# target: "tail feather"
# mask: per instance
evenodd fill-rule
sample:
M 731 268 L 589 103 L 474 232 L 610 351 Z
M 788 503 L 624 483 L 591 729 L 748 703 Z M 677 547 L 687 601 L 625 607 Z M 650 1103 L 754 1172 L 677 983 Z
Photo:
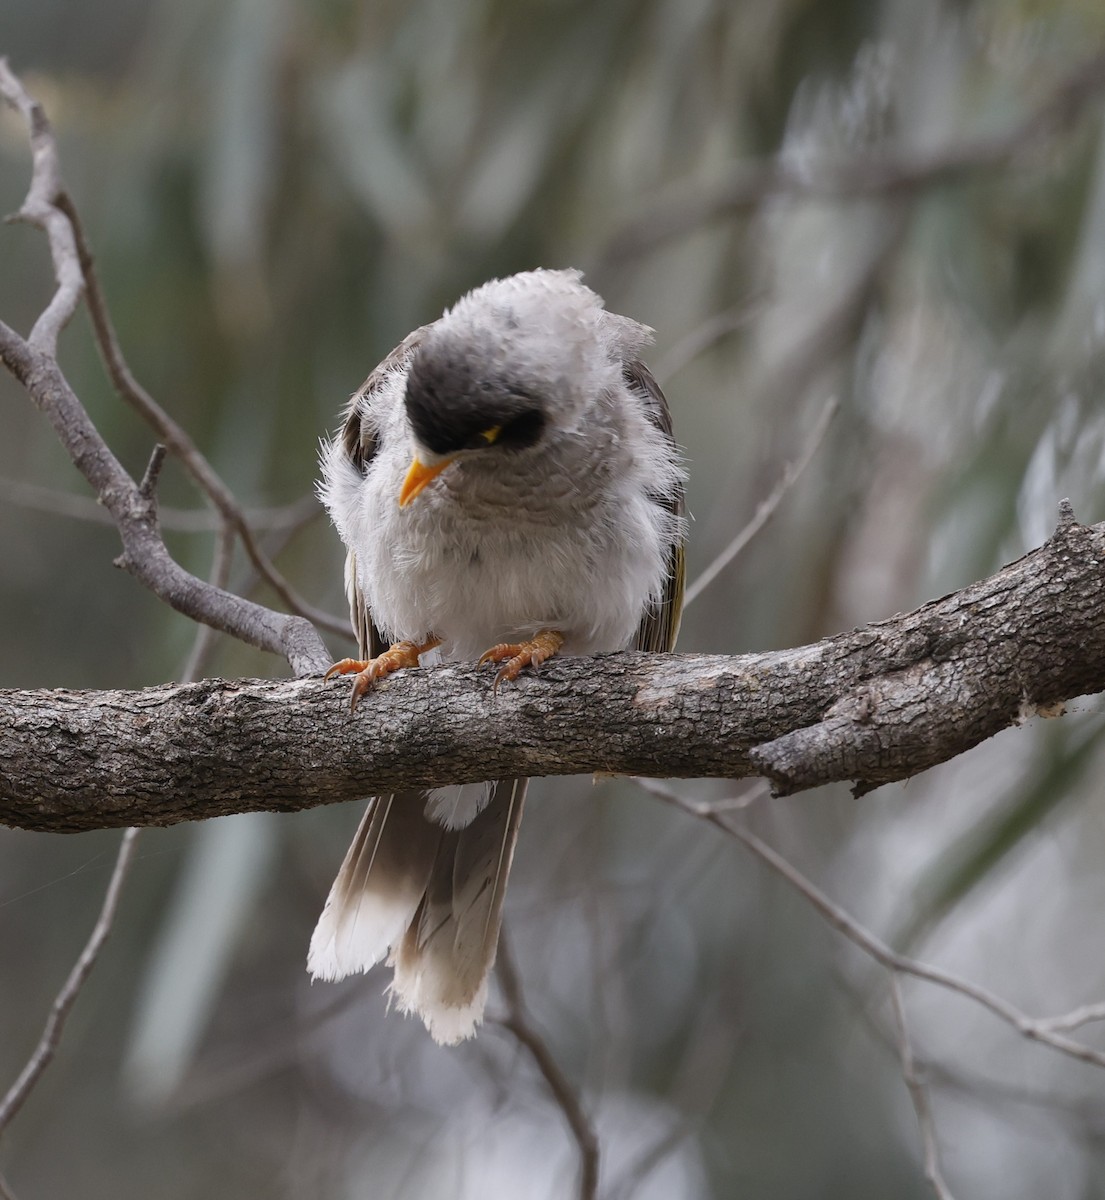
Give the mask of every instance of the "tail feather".
M 521 779 L 494 782 L 488 804 L 464 830 L 445 831 L 420 910 L 393 957 L 395 972 L 391 990 L 402 1012 L 418 1012 L 437 1042 L 454 1043 L 471 1036 L 482 1019 L 487 993 L 487 981 L 494 960 L 502 918 L 503 899 L 523 809 L 527 780 Z
M 404 792 L 372 799 L 339 870 L 311 939 L 307 970 L 315 977 L 333 981 L 358 972 L 365 972 L 386 956 L 389 946 L 397 942 L 417 910 L 434 865 L 442 830 L 423 819 L 424 793 Z
M 430 794 L 426 807 L 426 818 L 451 830 L 467 827 L 489 802 L 493 785 L 486 783 L 453 785 L 437 790 Z
M 401 1011 L 418 1013 L 437 1042 L 451 1044 L 471 1036 L 481 1022 L 502 919 L 503 899 L 523 808 L 527 779 L 502 780 L 489 785 L 486 803 L 464 828 L 443 828 L 425 817 L 425 794 L 403 793 L 378 798 L 369 806 L 338 874 L 311 941 L 307 967 L 314 976 L 332 980 L 369 968 L 390 952 L 394 975 L 390 990 Z
M 502 806 L 498 816 L 486 822 L 475 821 L 458 843 L 453 870 L 454 915 L 456 923 L 454 946 L 456 960 L 469 968 L 460 972 L 469 987 L 476 985 L 493 965 L 501 923 L 505 888 L 512 860 L 528 779 L 516 779 L 497 783 L 493 796 Z

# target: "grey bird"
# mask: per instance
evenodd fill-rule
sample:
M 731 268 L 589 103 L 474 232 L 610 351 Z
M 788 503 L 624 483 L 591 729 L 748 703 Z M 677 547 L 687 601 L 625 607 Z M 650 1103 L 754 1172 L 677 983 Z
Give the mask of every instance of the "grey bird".
M 653 331 L 607 310 L 576 270 L 536 270 L 489 282 L 464 296 L 439 319 L 411 333 L 373 372 L 347 408 L 341 433 L 323 447 L 320 494 L 347 549 L 346 581 L 361 658 L 336 662 L 328 674 L 353 674 L 353 707 L 378 678 L 421 661 L 495 661 L 495 688 L 558 653 L 580 656 L 628 648 L 668 652 L 675 642 L 683 595 L 683 472 L 665 397 L 640 357 Z M 482 1019 L 527 780 L 511 779 L 430 792 L 402 792 L 373 798 L 345 857 L 311 940 L 307 969 L 328 981 L 366 970 L 385 958 L 395 971 L 389 991 L 401 1011 L 418 1013 L 436 1041 L 451 1044 L 471 1036 Z

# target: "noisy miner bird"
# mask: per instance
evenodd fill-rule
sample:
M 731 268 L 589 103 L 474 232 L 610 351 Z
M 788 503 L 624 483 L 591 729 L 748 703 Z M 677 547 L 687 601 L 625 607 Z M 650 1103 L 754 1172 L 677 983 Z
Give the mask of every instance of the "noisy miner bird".
M 341 433 L 323 447 L 321 496 L 347 548 L 346 581 L 361 658 L 338 661 L 328 674 L 353 674 L 353 707 L 384 675 L 426 661 L 498 662 L 495 688 L 556 654 L 585 655 L 628 648 L 668 652 L 676 639 L 683 591 L 683 475 L 664 394 L 639 358 L 653 331 L 610 312 L 575 270 L 536 270 L 489 282 L 464 296 L 438 320 L 411 333 L 374 371 L 348 407 Z M 519 828 L 527 779 L 507 779 L 479 785 L 381 795 L 371 801 L 338 874 L 311 940 L 307 967 L 314 977 L 335 981 L 386 959 L 395 971 L 390 993 L 402 1011 L 418 1013 L 436 1041 L 451 1044 L 471 1036 L 481 1021 L 501 924 L 504 893 Z

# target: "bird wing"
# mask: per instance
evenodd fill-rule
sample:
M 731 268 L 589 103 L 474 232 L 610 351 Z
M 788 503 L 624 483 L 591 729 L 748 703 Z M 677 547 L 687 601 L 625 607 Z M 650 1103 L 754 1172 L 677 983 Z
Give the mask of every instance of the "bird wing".
M 423 814 L 427 792 L 411 790 L 372 797 L 337 876 L 313 935 L 308 956 L 308 969 L 315 978 L 338 979 L 355 972 L 365 971 L 385 957 L 390 946 L 398 944 L 423 899 L 442 837 L 442 828 L 427 821 Z M 364 420 L 366 403 L 383 384 L 387 376 L 404 365 L 424 335 L 422 327 L 409 335 L 375 368 L 349 403 L 339 438 L 345 453 L 363 476 L 368 471 L 380 447 L 374 428 Z M 356 555 L 351 550 L 347 557 L 347 586 L 351 620 L 362 658 L 375 658 L 387 648 L 357 582 Z
M 668 564 L 663 593 L 659 602 L 650 606 L 643 617 L 633 644 L 636 649 L 655 652 L 670 652 L 674 647 L 681 618 L 685 581 L 685 553 L 682 538 L 678 536 L 669 547 Z M 630 360 L 623 366 L 623 377 L 630 390 L 641 403 L 647 417 L 675 449 L 671 414 L 665 395 L 649 369 L 640 360 Z M 678 482 L 668 493 L 653 493 L 650 498 L 677 518 L 682 518 L 685 510 L 685 496 L 682 482 Z
M 377 432 L 364 421 L 367 403 L 393 372 L 404 367 L 424 337 L 428 326 L 421 326 L 408 335 L 371 372 L 348 406 L 340 435 L 341 444 L 349 460 L 363 475 L 367 473 L 379 450 Z M 351 621 L 362 659 L 376 658 L 389 646 L 373 622 L 366 600 L 357 582 L 356 555 L 351 550 L 347 557 L 347 582 Z

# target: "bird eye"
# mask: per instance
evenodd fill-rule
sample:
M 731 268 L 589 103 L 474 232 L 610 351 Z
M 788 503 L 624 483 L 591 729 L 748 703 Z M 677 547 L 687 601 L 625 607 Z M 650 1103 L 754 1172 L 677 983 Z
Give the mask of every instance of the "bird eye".
M 545 415 L 539 409 L 529 409 L 503 423 L 494 445 L 515 449 L 522 449 L 532 446 L 540 439 L 545 423 Z

